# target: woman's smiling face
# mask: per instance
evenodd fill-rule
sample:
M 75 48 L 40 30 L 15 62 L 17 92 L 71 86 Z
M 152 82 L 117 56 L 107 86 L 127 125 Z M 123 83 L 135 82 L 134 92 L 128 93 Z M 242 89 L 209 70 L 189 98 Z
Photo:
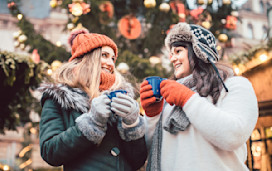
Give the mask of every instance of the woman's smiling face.
M 111 47 L 107 46 L 103 46 L 102 48 L 101 57 L 101 66 L 102 70 L 103 70 L 109 73 L 113 73 L 114 71 L 115 66 L 116 58 L 114 51 Z
M 170 60 L 172 64 L 173 64 L 175 77 L 179 79 L 187 76 L 191 74 L 190 69 L 189 61 L 188 56 L 188 48 L 186 48 L 182 46 L 178 46 L 176 47 L 172 47 L 170 51 Z

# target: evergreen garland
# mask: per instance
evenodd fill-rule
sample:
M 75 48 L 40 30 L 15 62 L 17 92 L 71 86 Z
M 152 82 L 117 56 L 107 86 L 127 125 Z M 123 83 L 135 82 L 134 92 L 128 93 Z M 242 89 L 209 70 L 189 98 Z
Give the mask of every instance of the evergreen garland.
M 257 57 L 257 53 L 261 51 L 267 51 L 267 52 L 272 50 L 272 39 L 269 39 L 266 44 L 263 44 L 257 45 L 253 47 L 248 47 L 248 50 L 247 50 L 241 54 L 235 54 L 229 57 L 229 60 L 232 64 L 237 65 L 245 65 L 250 61 L 256 57 Z
M 27 40 L 24 42 L 26 46 L 30 46 L 29 50 L 30 54 L 34 49 L 37 49 L 42 60 L 48 63 L 52 63 L 55 59 L 62 61 L 68 60 L 70 56 L 70 52 L 69 54 L 64 47 L 58 47 L 49 41 L 45 39 L 42 35 L 36 32 L 32 23 L 31 24 L 25 16 L 20 20 L 18 20 L 18 24 L 17 22 L 18 27 L 23 31 L 21 32 L 27 36 Z M 22 14 L 17 5 L 12 8 L 10 8 L 10 13 L 16 18 L 18 14 Z
M 0 89 L 0 102 L 1 100 L 0 107 L 1 114 L 0 121 L 0 133 L 4 133 L 4 129 L 12 130 L 16 130 L 16 126 L 20 125 L 21 123 L 30 122 L 29 115 L 32 110 L 36 111 L 40 111 L 40 105 L 38 101 L 32 95 L 30 91 L 38 87 L 39 84 L 46 76 L 45 72 L 48 67 L 47 63 L 42 62 L 35 64 L 29 56 L 12 53 L 4 51 L 0 51 L 0 82 L 1 80 Z

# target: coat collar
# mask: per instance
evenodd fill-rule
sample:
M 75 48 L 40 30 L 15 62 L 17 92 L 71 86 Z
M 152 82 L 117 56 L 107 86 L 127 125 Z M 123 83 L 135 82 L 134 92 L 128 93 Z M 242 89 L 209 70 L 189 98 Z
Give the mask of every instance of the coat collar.
M 89 111 L 90 105 L 89 99 L 86 93 L 80 89 L 78 88 L 72 88 L 62 84 L 43 84 L 37 89 L 44 94 L 41 100 L 42 105 L 47 98 L 51 98 L 57 102 L 61 107 L 67 110 L 72 109 L 85 113 Z

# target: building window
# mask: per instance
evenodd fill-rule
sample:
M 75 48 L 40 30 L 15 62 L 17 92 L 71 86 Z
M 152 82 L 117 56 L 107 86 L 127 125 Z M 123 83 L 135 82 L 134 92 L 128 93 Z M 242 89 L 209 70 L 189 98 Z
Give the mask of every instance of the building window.
M 248 24 L 247 29 L 247 33 L 246 37 L 250 39 L 253 39 L 254 37 L 253 31 L 253 27 L 252 24 Z
M 263 39 L 266 39 L 268 36 L 268 30 L 267 26 L 264 25 L 262 29 L 263 29 Z
M 264 14 L 265 12 L 265 6 L 263 1 L 260 1 L 260 6 L 259 10 L 260 8 L 260 13 Z
M 0 20 L 0 28 L 2 28 L 7 29 L 8 27 L 9 21 L 7 20 Z

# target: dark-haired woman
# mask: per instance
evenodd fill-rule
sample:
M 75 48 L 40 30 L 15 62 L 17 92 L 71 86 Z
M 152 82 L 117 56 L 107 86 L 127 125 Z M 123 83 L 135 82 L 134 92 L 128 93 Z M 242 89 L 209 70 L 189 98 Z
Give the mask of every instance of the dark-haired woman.
M 247 157 L 247 151 L 246 142 L 254 129 L 258 115 L 258 111 L 257 100 L 252 85 L 246 78 L 239 76 L 234 76 L 232 69 L 224 65 L 217 63 L 218 59 L 215 40 L 213 34 L 200 26 L 183 23 L 179 23 L 172 28 L 165 39 L 165 44 L 170 53 L 170 60 L 173 65 L 175 80 L 163 80 L 160 85 L 160 89 L 163 100 L 159 102 L 156 101 L 151 88 L 147 81 L 142 82 L 140 92 L 141 102 L 146 114 L 146 139 L 149 151 L 147 170 L 178 171 L 192 171 L 207 170 L 212 171 L 249 170 L 245 164 Z

